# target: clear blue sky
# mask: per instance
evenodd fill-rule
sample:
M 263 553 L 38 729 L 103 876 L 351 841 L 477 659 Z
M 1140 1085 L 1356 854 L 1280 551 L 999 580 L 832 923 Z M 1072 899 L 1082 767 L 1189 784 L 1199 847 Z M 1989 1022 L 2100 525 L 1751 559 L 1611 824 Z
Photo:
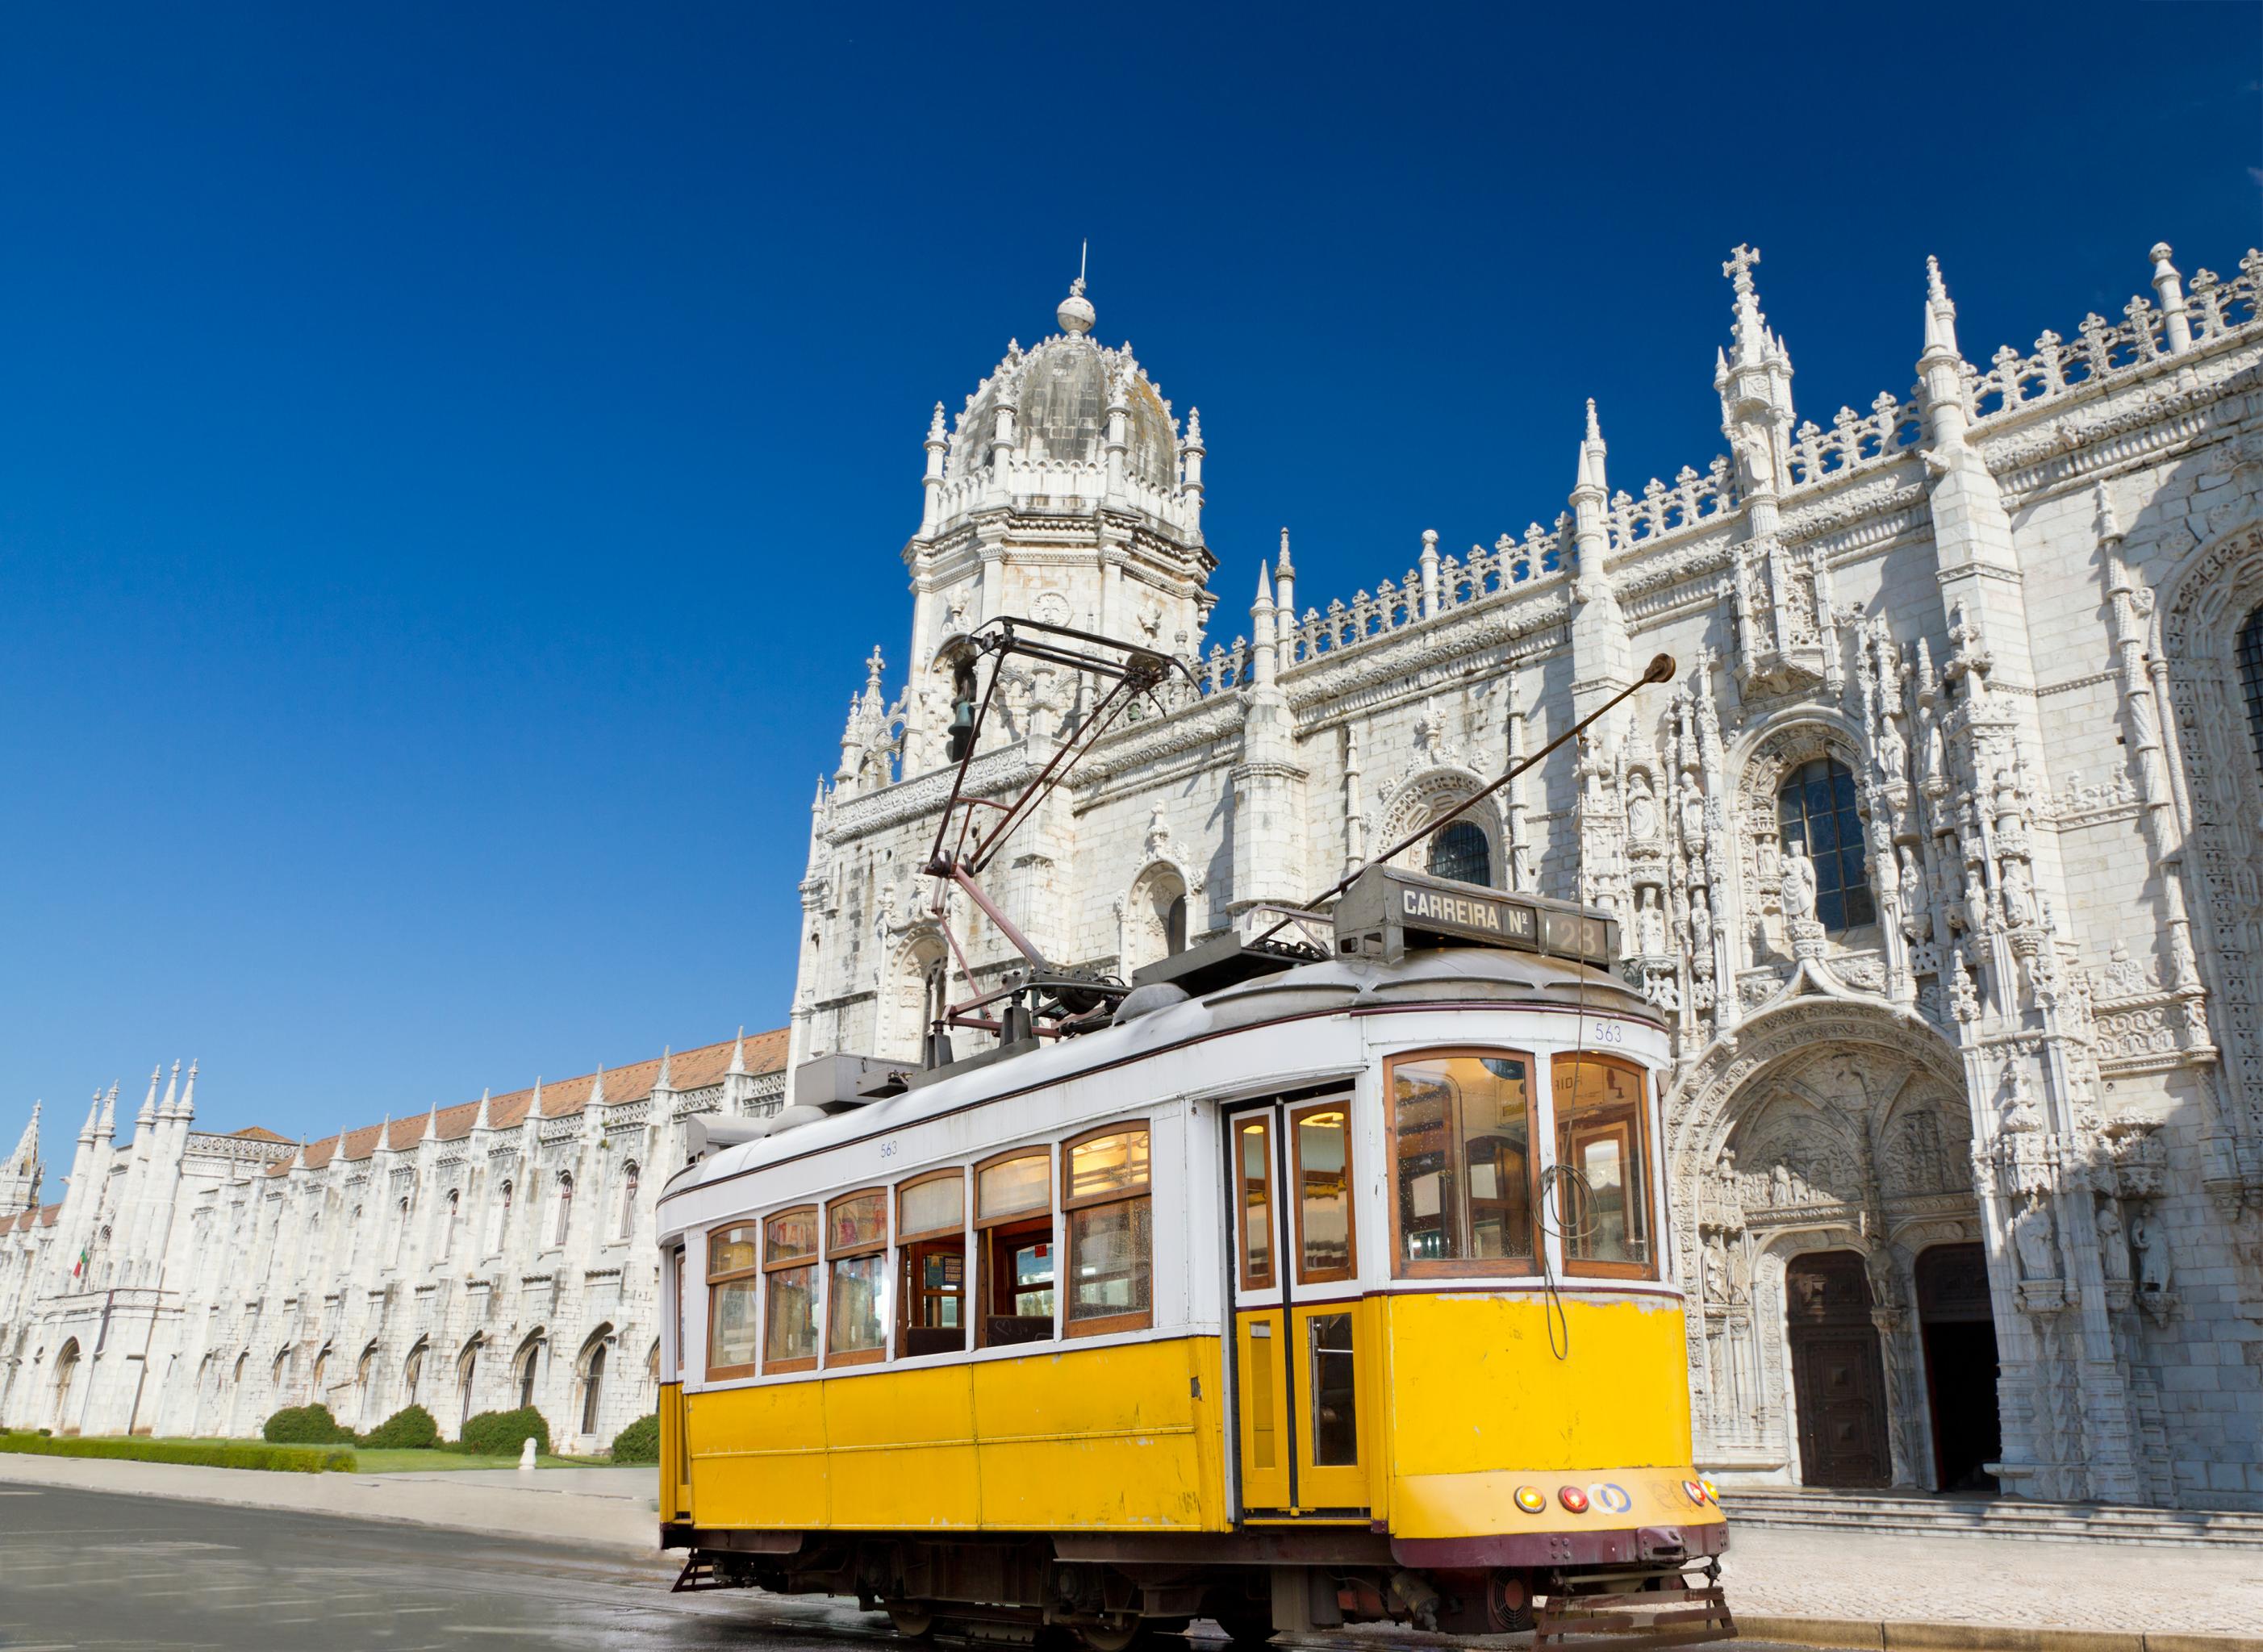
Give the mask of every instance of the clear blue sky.
M 1941 256 L 1975 358 L 2140 291 L 2152 241 L 2223 271 L 2263 235 L 2263 11 L 2250 4 L 1753 11 L 1728 8 L 826 8 L 846 21 L 781 20 L 782 6 L 15 7 L 0 36 L 0 1150 L 43 1095 L 61 1161 L 93 1086 L 199 1055 L 202 1124 L 315 1133 L 783 1021 L 810 794 L 876 640 L 898 667 L 909 614 L 898 552 L 919 516 L 920 439 L 933 401 L 957 408 L 1010 336 L 1042 335 L 1088 234 L 1101 335 L 1130 339 L 1178 408 L 1202 407 L 1226 636 L 1278 525 L 1294 527 L 1303 596 L 1319 602 L 1404 569 L 1431 526 L 1455 549 L 1554 515 L 1570 486 L 1581 399 L 1599 400 L 1616 487 L 1720 451 L 1710 364 L 1730 315 L 1720 258 L 1747 240 L 1808 415 L 1912 382 L 1925 254 Z

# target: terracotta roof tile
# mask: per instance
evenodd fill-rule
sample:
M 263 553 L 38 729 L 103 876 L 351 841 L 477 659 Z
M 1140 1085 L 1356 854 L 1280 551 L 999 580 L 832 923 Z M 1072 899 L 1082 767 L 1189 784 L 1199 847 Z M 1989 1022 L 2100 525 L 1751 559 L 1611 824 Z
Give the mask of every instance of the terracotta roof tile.
M 253 1140 L 271 1143 L 287 1142 L 289 1138 L 258 1126 L 253 1126 L 228 1133 L 231 1138 Z
M 304 1156 L 308 1168 L 322 1168 L 341 1151 L 349 1164 L 373 1155 L 381 1127 L 393 1150 L 411 1150 L 424 1135 L 430 1115 L 421 1112 L 392 1120 L 387 1126 L 366 1126 L 304 1145 Z M 671 1054 L 668 1058 L 672 1089 L 694 1090 L 719 1083 L 729 1070 L 737 1040 L 734 1039 Z M 659 1076 L 662 1060 L 655 1058 L 603 1071 L 604 1102 L 614 1105 L 648 1098 Z M 585 1110 L 598 1077 L 592 1073 L 541 1085 L 541 1114 L 544 1118 L 574 1117 Z M 756 1077 L 783 1071 L 787 1056 L 789 1029 L 780 1028 L 746 1037 L 746 1071 Z M 533 1087 L 488 1097 L 489 1124 L 499 1130 L 524 1123 L 536 1098 Z M 439 1108 L 436 1132 L 441 1140 L 460 1139 L 470 1135 L 481 1107 L 477 1100 Z M 272 1141 L 288 1140 L 255 1127 L 235 1134 Z M 284 1175 L 297 1160 L 280 1160 L 266 1167 L 266 1175 Z

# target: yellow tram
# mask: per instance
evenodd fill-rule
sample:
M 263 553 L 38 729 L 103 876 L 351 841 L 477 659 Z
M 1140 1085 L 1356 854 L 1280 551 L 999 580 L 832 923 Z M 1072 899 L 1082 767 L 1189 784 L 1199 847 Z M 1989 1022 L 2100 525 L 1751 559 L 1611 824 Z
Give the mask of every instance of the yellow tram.
M 669 1182 L 659 1206 L 666 1281 L 676 1308 L 663 1343 L 662 1540 L 690 1552 L 684 1583 L 857 1595 L 915 1636 L 937 1627 L 1009 1641 L 1073 1634 L 1100 1652 L 1207 1617 L 1239 1641 L 1348 1621 L 1392 1620 L 1456 1632 L 1618 1630 L 1665 1644 L 1733 1634 L 1717 1583 L 1724 1519 L 1692 1461 L 1683 1317 L 1659 1162 L 1665 1033 L 1652 1009 L 1609 970 L 1616 927 L 1601 913 L 1373 866 L 1342 897 L 1314 948 L 1215 941 L 1142 973 L 1090 1029 L 923 1071 L 835 1056 L 797 1073 L 795 1103 L 758 1138 L 714 1147 Z

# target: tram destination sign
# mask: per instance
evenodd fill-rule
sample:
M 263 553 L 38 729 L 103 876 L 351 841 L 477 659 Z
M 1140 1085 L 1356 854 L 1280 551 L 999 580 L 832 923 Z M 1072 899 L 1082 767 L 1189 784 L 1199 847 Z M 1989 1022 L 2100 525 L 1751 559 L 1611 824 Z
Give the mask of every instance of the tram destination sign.
M 1587 909 L 1530 897 L 1507 895 L 1387 866 L 1366 869 L 1338 901 L 1334 913 L 1338 955 L 1397 962 L 1409 949 L 1474 944 L 1568 957 L 1608 969 L 1616 956 L 1616 922 Z

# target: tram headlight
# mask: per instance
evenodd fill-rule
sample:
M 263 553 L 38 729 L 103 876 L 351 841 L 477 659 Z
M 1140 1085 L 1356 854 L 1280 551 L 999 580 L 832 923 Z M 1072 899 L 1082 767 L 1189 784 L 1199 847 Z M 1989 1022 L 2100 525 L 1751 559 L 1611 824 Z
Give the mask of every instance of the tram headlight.
M 1704 1491 L 1708 1501 L 1717 1505 L 1718 1500 L 1717 1485 L 1708 1477 L 1701 1476 L 1699 1482 Z
M 1544 1511 L 1547 1503 L 1546 1496 L 1536 1487 L 1522 1486 L 1515 1492 L 1515 1500 L 1518 1507 L 1528 1514 L 1538 1514 Z
M 1559 1488 L 1558 1496 L 1560 1503 L 1565 1510 L 1574 1514 L 1585 1513 L 1588 1506 L 1588 1498 L 1585 1490 L 1578 1486 L 1565 1485 Z
M 1709 1501 L 1708 1488 L 1700 1481 L 1686 1480 L 1681 1482 L 1683 1490 L 1692 1503 L 1702 1507 Z

